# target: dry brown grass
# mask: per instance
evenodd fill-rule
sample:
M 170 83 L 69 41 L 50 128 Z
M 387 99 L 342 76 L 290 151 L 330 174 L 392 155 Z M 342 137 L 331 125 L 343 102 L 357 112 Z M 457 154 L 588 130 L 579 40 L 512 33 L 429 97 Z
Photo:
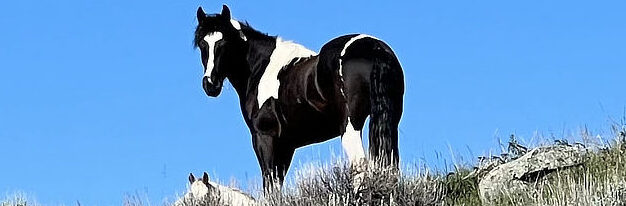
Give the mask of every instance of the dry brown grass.
M 477 178 L 469 175 L 474 169 L 469 166 L 456 166 L 453 172 L 443 172 L 433 171 L 425 166 L 414 166 L 400 171 L 372 164 L 367 165 L 361 187 L 355 188 L 352 183 L 356 173 L 346 162 L 338 161 L 330 164 L 311 165 L 298 169 L 294 179 L 288 180 L 282 190 L 276 190 L 263 194 L 258 186 L 253 189 L 260 205 L 278 205 L 282 206 L 303 205 L 345 206 L 354 205 L 480 205 Z M 537 181 L 534 187 L 541 195 L 533 195 L 524 191 L 503 191 L 496 205 L 626 205 L 626 130 L 622 127 L 614 127 L 614 140 L 595 144 L 587 142 L 591 150 L 583 165 L 549 174 Z M 22 195 L 11 196 L 0 201 L 0 206 L 22 206 L 39 205 Z M 226 205 L 218 194 L 201 201 L 189 202 L 183 205 Z M 138 195 L 129 195 L 123 205 L 134 206 L 151 205 Z M 587 132 L 583 132 L 581 139 L 598 139 Z

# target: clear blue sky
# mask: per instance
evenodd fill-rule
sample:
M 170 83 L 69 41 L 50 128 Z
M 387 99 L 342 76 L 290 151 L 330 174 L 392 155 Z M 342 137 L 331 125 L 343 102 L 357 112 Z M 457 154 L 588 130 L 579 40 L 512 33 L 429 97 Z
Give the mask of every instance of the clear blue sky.
M 247 128 L 242 120 L 234 90 L 227 87 L 218 99 L 210 99 L 203 94 L 200 82 L 202 73 L 199 52 L 192 47 L 196 7 L 202 5 L 208 13 L 220 12 L 222 2 L 230 5 L 234 18 L 247 21 L 258 30 L 296 41 L 316 51 L 331 38 L 348 33 L 368 33 L 387 41 L 398 55 L 406 73 L 405 111 L 401 125 L 400 147 L 402 159 L 408 161 L 422 160 L 437 165 L 436 154 L 451 160 L 448 146 L 461 153 L 483 154 L 497 147 L 497 137 L 505 139 L 511 132 L 529 140 L 536 131 L 546 136 L 574 133 L 584 126 L 598 133 L 606 133 L 612 119 L 618 120 L 623 116 L 626 100 L 624 93 L 626 72 L 626 7 L 624 1 L 413 1 L 383 3 L 370 1 L 250 2 L 180 1 L 68 1 L 23 1 L 0 2 L 0 193 L 22 190 L 46 204 L 74 204 L 78 200 L 84 205 L 120 205 L 125 193 L 146 193 L 153 204 L 184 190 L 188 172 L 208 171 L 226 180 L 234 177 L 243 182 L 260 177 Z M 295 162 L 328 161 L 332 153 L 343 155 L 339 142 L 336 140 L 297 151 Z

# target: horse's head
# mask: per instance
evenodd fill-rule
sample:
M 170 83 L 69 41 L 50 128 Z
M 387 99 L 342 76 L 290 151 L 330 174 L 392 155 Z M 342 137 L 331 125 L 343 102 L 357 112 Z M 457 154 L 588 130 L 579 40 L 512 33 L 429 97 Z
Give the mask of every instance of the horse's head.
M 192 173 L 190 173 L 189 178 L 190 185 L 187 198 L 196 198 L 194 199 L 202 198 L 208 195 L 214 188 L 210 184 L 208 175 L 205 171 L 201 179 L 196 179 Z
M 200 49 L 202 63 L 204 67 L 204 75 L 202 79 L 202 84 L 206 94 L 209 96 L 215 97 L 219 95 L 221 91 L 224 79 L 233 73 L 237 71 L 234 67 L 240 67 L 245 60 L 245 50 L 246 38 L 241 30 L 241 26 L 238 21 L 231 19 L 230 9 L 224 4 L 221 14 L 206 14 L 200 6 L 197 11 L 198 24 L 195 33 L 194 45 Z
M 208 174 L 205 171 L 202 178 L 196 179 L 192 173 L 190 173 L 189 178 L 190 185 L 186 194 L 180 199 L 175 202 L 174 206 L 193 205 L 213 205 L 213 200 L 218 200 L 226 205 L 257 205 L 255 199 L 251 196 L 237 189 L 232 188 L 220 185 L 214 182 L 210 182 Z

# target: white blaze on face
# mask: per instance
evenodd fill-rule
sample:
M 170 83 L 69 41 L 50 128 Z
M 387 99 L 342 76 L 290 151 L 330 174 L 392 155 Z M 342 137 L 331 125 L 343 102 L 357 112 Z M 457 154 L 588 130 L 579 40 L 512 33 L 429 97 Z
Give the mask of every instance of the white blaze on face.
M 208 51 L 208 56 L 207 60 L 206 65 L 204 76 L 208 78 L 209 83 L 212 83 L 211 76 L 210 76 L 214 68 L 215 49 L 215 45 L 217 41 L 221 40 L 223 37 L 221 32 L 214 32 L 205 36 L 203 40 L 207 43 L 209 47 L 207 53 Z
M 285 65 L 289 64 L 292 59 L 300 57 L 308 57 L 316 55 L 316 53 L 304 47 L 304 46 L 277 38 L 276 43 L 276 47 L 273 51 L 270 57 L 270 61 L 261 78 L 258 87 L 258 96 L 257 94 L 258 107 L 260 108 L 266 100 L 272 97 L 278 100 L 278 92 L 280 84 L 278 77 L 278 73 Z
M 355 130 L 348 116 L 348 121 L 346 127 L 345 132 L 342 136 L 341 142 L 351 164 L 359 163 L 359 161 L 365 158 L 365 154 L 363 146 L 361 137 L 361 133 L 359 130 Z

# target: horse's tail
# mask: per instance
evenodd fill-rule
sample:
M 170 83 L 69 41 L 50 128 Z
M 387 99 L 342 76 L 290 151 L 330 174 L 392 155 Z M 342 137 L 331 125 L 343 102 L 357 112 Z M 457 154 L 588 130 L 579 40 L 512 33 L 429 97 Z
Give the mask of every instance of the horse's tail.
M 404 76 L 400 64 L 395 56 L 390 50 L 380 49 L 375 56 L 376 56 L 370 78 L 370 95 L 371 107 L 369 133 L 369 149 L 371 157 L 376 158 L 383 164 L 387 165 L 390 164 L 397 166 L 399 161 L 398 144 L 398 125 L 402 114 L 403 106 L 404 82 Z

